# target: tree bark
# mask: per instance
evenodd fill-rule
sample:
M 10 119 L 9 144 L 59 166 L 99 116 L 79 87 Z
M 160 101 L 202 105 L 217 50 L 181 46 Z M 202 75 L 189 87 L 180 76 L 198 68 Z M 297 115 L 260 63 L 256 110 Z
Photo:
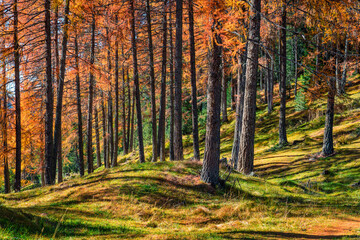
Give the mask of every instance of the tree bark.
M 331 77 L 328 84 L 328 90 L 327 107 L 325 123 L 325 124 L 322 153 L 323 156 L 328 156 L 334 153 L 333 140 L 333 132 L 334 112 L 334 108 L 336 89 L 336 82 L 333 77 Z
M 156 114 L 156 109 L 155 88 L 155 83 L 154 62 L 153 44 L 152 39 L 152 29 L 151 18 L 150 1 L 146 0 L 146 8 L 147 28 L 148 40 L 149 54 L 149 58 L 150 78 L 151 100 L 151 112 L 152 134 L 152 162 L 156 162 L 158 157 L 157 135 Z
M 131 0 L 130 4 L 131 20 L 131 39 L 132 47 L 133 63 L 134 75 L 135 95 L 136 101 L 137 123 L 138 134 L 139 150 L 139 159 L 140 163 L 146 162 L 145 161 L 143 139 L 142 114 L 141 111 L 140 93 L 138 68 L 137 55 L 136 36 L 135 23 L 135 19 L 134 0 Z
M 183 9 L 182 4 L 182 0 L 176 0 L 176 27 L 175 50 L 175 77 L 174 108 L 174 160 L 183 160 L 183 153 L 182 130 L 182 46 L 182 15 Z
M 242 128 L 243 111 L 244 105 L 244 92 L 245 84 L 244 77 L 245 79 L 246 65 L 247 53 L 246 49 L 242 58 L 239 54 L 238 61 L 238 67 L 237 86 L 236 111 L 235 129 L 234 134 L 234 138 L 232 152 L 232 158 L 231 160 L 235 169 L 237 169 L 238 165 L 238 160 L 240 143 L 240 139 Z
M 113 104 L 112 95 L 111 91 L 109 91 L 108 102 L 108 138 L 109 142 L 108 143 L 108 148 L 109 154 L 108 152 L 109 159 L 111 163 L 111 167 L 115 167 L 117 163 L 116 162 L 114 158 L 114 136 L 113 117 Z
M 127 119 L 128 124 L 127 129 L 127 146 L 128 152 L 133 150 L 131 149 L 130 151 L 130 141 L 131 123 L 132 106 L 131 102 L 132 98 L 131 96 L 130 81 L 129 75 L 129 71 L 128 67 L 126 72 L 127 72 L 126 76 L 127 80 L 127 84 L 128 100 L 128 110 L 129 108 Z
M 207 104 L 207 116 L 206 133 L 204 157 L 203 165 L 201 173 L 201 179 L 205 182 L 210 183 L 215 187 L 219 182 L 219 170 L 220 148 L 220 127 L 221 123 L 220 116 L 220 107 L 219 103 L 221 100 L 221 85 L 222 81 L 221 74 L 221 63 L 222 53 L 220 43 L 221 45 L 221 40 L 220 36 L 215 32 L 212 40 L 210 54 L 209 76 L 208 81 Z M 215 27 L 216 22 L 212 27 Z
M 104 97 L 102 92 L 101 96 L 102 100 L 101 102 L 102 118 L 102 126 L 103 132 L 102 130 L 103 140 L 103 155 L 105 168 L 109 168 L 110 167 L 109 164 L 108 153 L 107 148 L 108 150 L 107 130 L 107 123 L 106 125 L 107 120 L 105 108 Z
M 68 32 L 69 16 L 70 0 L 66 0 L 65 10 L 64 25 L 63 33 L 62 48 L 62 53 L 60 63 L 60 74 L 58 80 L 57 96 L 56 107 L 56 115 L 55 124 L 54 139 L 53 154 L 54 158 L 58 160 L 58 183 L 62 182 L 62 167 L 61 144 L 61 137 L 62 117 L 63 95 L 64 84 L 66 71 L 66 56 L 67 52 Z
M 75 37 L 75 57 L 76 77 L 76 85 L 77 105 L 78 126 L 78 142 L 79 160 L 80 176 L 84 176 L 84 158 L 83 145 L 84 147 L 83 140 L 83 127 L 82 120 L 81 99 L 81 92 L 80 83 L 79 62 L 79 55 L 78 40 L 78 36 L 76 32 Z
M 132 107 L 131 114 L 132 114 L 131 119 L 131 123 L 130 144 L 130 149 L 131 153 L 133 151 L 134 135 L 134 123 L 135 107 L 135 90 L 133 90 L 133 95 L 132 99 L 133 99 L 132 103 Z
M 279 93 L 280 91 L 280 107 L 279 130 L 279 145 L 283 146 L 287 144 L 288 143 L 287 139 L 286 128 L 286 74 L 287 76 L 286 67 L 286 60 L 287 56 L 286 51 L 286 16 L 287 12 L 286 11 L 286 3 L 287 2 L 283 1 L 281 11 L 281 23 L 280 23 L 282 27 L 280 31 L 281 31 L 280 38 L 280 75 L 281 73 L 279 88 L 280 88 Z
M 297 36 L 294 36 L 294 79 L 295 79 L 294 94 L 296 99 L 297 94 L 298 82 L 297 84 L 298 76 L 298 47 L 297 40 L 298 42 Z
M 8 154 L 8 147 L 7 126 L 7 120 L 8 122 L 7 115 L 8 104 L 7 101 L 7 89 L 6 68 L 6 59 L 4 55 L 3 58 L 3 74 L 2 89 L 3 99 L 2 103 L 3 107 L 2 116 L 2 137 L 3 155 L 4 169 L 3 167 L 4 173 L 4 187 L 5 193 L 10 193 L 10 177 L 9 173 Z M 6 44 L 5 43 L 5 39 L 3 39 L 3 47 L 5 48 Z
M 239 161 L 238 170 L 245 174 L 249 174 L 253 171 L 254 151 L 255 120 L 256 118 L 256 92 L 258 64 L 258 60 L 260 37 L 260 22 L 261 0 L 251 0 L 250 15 L 249 27 L 248 48 L 247 47 L 248 55 L 246 66 L 245 91 L 244 98 L 243 120 L 240 140 Z
M 174 147 L 174 124 L 175 120 L 174 101 L 174 59 L 173 48 L 174 50 L 173 41 L 172 18 L 172 10 L 171 12 L 172 7 L 172 3 L 170 2 L 169 24 L 169 28 L 170 48 L 170 65 L 169 63 L 170 69 L 169 68 L 170 74 L 170 103 L 170 124 L 169 129 L 170 127 L 169 142 L 169 155 L 170 161 L 171 161 L 175 160 Z
M 115 104 L 114 131 L 114 150 L 113 148 L 114 156 L 113 158 L 114 166 L 117 166 L 117 158 L 119 146 L 119 98 L 119 56 L 118 41 L 116 38 L 115 45 Z
M 221 69 L 221 106 L 222 118 L 222 122 L 226 122 L 228 121 L 227 110 L 227 80 L 225 74 L 225 63 L 224 54 L 224 50 L 222 47 L 222 55 L 221 62 L 222 60 Z
M 192 130 L 193 138 L 193 142 L 194 160 L 200 160 L 199 142 L 198 123 L 198 116 L 197 97 L 196 74 L 196 58 L 194 26 L 193 0 L 189 0 L 188 2 L 189 14 L 189 29 L 190 51 L 190 61 L 191 83 L 191 91 L 192 113 L 192 124 L 193 132 Z
M 160 110 L 158 136 L 158 142 L 160 161 L 165 161 L 165 123 L 166 101 L 166 83 L 167 51 L 167 25 L 166 10 L 167 0 L 163 0 L 163 24 L 162 28 L 163 34 L 162 54 L 161 83 L 161 91 L 160 106 Z
M 53 184 L 55 180 L 55 176 L 53 176 L 53 169 L 56 168 L 55 163 L 56 159 L 54 159 L 53 152 L 53 109 L 54 99 L 52 79 L 51 44 L 51 36 L 50 13 L 50 0 L 45 0 L 45 31 L 46 37 L 45 41 L 46 47 L 46 102 L 45 125 L 45 159 L 46 163 L 45 168 L 46 168 L 45 173 L 45 180 L 47 185 Z M 17 4 L 17 3 L 14 6 L 14 9 Z
M 102 164 L 101 157 L 100 140 L 99 125 L 98 109 L 96 107 L 95 110 L 95 117 L 94 115 L 95 121 L 95 130 L 96 148 L 97 166 L 98 168 L 101 167 Z
M 122 109 L 123 107 L 122 115 L 123 121 L 122 119 L 123 131 L 123 152 L 125 156 L 128 152 L 128 133 L 127 129 L 126 110 L 126 98 L 125 75 L 125 70 L 123 65 L 122 70 L 122 80 L 123 78 L 122 85 L 123 94 L 122 99 Z M 129 111 L 128 112 L 128 117 L 130 113 L 130 104 L 128 107 Z
M 95 56 L 95 14 L 93 11 L 92 15 L 91 34 L 91 45 L 90 62 L 90 66 L 89 85 L 88 106 L 87 130 L 87 148 L 88 168 L 88 172 L 89 174 L 93 172 L 93 156 L 92 135 L 92 125 L 93 99 L 94 77 L 93 72 Z

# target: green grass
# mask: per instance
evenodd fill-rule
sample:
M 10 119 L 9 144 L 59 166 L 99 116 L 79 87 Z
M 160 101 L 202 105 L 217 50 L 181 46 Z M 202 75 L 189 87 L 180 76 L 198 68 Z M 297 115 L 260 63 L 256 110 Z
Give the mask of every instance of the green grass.
M 312 102 L 308 110 L 296 113 L 292 99 L 288 105 L 288 134 L 289 144 L 285 146 L 277 146 L 278 104 L 275 104 L 275 110 L 268 116 L 265 104 L 259 104 L 256 140 L 255 145 L 255 176 L 249 177 L 233 172 L 224 188 L 215 189 L 199 180 L 200 163 L 187 160 L 178 162 L 139 163 L 136 151 L 119 157 L 120 166 L 112 169 L 99 168 L 93 174 L 80 178 L 74 178 L 60 184 L 0 196 L 0 239 L 122 239 L 323 239 L 360 239 L 360 189 L 350 185 L 360 180 L 360 150 L 359 127 L 360 111 L 357 104 L 360 98 L 358 83 L 348 90 L 348 99 L 338 99 L 342 110 L 337 112 L 335 120 L 334 137 L 337 154 L 328 158 L 312 160 L 312 155 L 321 150 L 324 117 L 320 114 L 311 112 L 315 105 L 319 109 L 324 109 L 326 101 L 322 99 Z M 234 125 L 234 114 L 230 114 L 228 123 L 223 125 L 221 131 L 221 157 L 230 158 Z M 186 141 L 184 152 L 185 159 L 190 159 L 192 155 L 191 136 L 183 136 Z M 147 146 L 145 151 L 151 154 L 151 147 Z M 224 178 L 227 174 L 223 168 L 221 174 Z M 201 154 L 205 151 L 201 142 Z M 348 225 L 349 229 L 341 228 Z

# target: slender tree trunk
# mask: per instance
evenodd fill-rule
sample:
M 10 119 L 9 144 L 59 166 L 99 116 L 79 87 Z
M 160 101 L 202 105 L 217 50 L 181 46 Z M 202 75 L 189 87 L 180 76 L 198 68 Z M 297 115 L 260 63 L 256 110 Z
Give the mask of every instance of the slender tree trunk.
M 102 130 L 103 136 L 103 152 L 104 162 L 105 168 L 109 168 L 108 153 L 107 148 L 108 150 L 107 132 L 107 127 L 106 123 L 107 119 L 105 111 L 105 106 L 103 93 L 101 96 L 102 100 L 101 104 L 102 112 L 102 124 L 103 132 Z
M 337 92 L 338 95 L 342 95 L 345 94 L 346 77 L 347 73 L 347 64 L 348 46 L 348 36 L 346 35 L 345 45 L 344 60 L 343 65 L 342 78 L 338 77 L 337 80 L 336 84 Z
M 269 114 L 272 112 L 273 108 L 273 95 L 274 77 L 274 59 L 273 57 L 267 61 L 270 61 L 268 62 L 269 66 L 268 71 L 268 85 L 267 83 L 268 91 L 267 90 L 268 98 L 268 106 L 267 104 L 268 114 Z
M 238 170 L 245 174 L 249 174 L 253 171 L 254 151 L 255 120 L 256 118 L 256 88 L 257 82 L 258 60 L 260 36 L 260 22 L 261 0 L 251 0 L 250 15 L 248 45 L 247 52 L 248 50 L 248 56 L 246 64 L 246 71 L 245 88 L 244 99 L 243 120 L 240 140 L 239 161 Z
M 126 76 L 127 82 L 128 100 L 128 110 L 129 108 L 127 119 L 128 126 L 127 127 L 127 145 L 126 143 L 127 148 L 127 152 L 132 151 L 132 148 L 130 151 L 130 137 L 131 121 L 132 107 L 131 100 L 132 100 L 130 87 L 130 83 L 129 72 L 128 67 L 126 72 L 127 72 Z
M 3 74 L 2 89 L 3 94 L 2 98 L 3 102 L 2 125 L 2 144 L 3 148 L 4 176 L 4 187 L 5 193 L 10 193 L 10 180 L 9 169 L 8 158 L 8 154 L 7 127 L 7 108 L 8 110 L 7 101 L 7 89 L 6 68 L 6 59 L 4 55 L 3 58 Z M 5 38 L 3 41 L 3 47 L 7 46 L 6 45 L 5 42 Z
M 281 27 L 282 25 L 280 40 L 280 71 L 281 75 L 279 88 L 280 96 L 280 107 L 279 130 L 279 145 L 285 145 L 289 142 L 287 140 L 286 127 L 286 74 L 287 76 L 286 67 L 286 57 L 287 59 L 286 50 L 286 16 L 287 12 L 286 11 L 286 3 L 287 2 L 283 1 L 281 11 Z
M 170 3 L 169 23 L 170 53 L 170 65 L 169 63 L 170 69 L 169 68 L 170 74 L 170 103 L 170 122 L 169 129 L 170 127 L 169 142 L 169 155 L 170 161 L 171 161 L 175 160 L 174 145 L 174 124 L 175 120 L 174 101 L 174 58 L 173 49 L 174 49 L 173 44 L 173 40 L 172 19 L 172 10 L 171 12 L 172 7 L 172 3 Z
M 76 77 L 76 85 L 77 105 L 78 126 L 78 142 L 79 160 L 80 176 L 84 176 L 84 158 L 83 145 L 84 147 L 83 140 L 83 126 L 82 121 L 81 100 L 81 92 L 80 83 L 79 62 L 78 37 L 76 32 L 75 39 L 75 57 Z
M 113 158 L 114 166 L 117 166 L 117 158 L 119 146 L 119 98 L 119 56 L 118 41 L 116 38 L 115 47 L 115 106 L 114 133 L 114 150 L 113 148 L 114 156 Z
M 133 151 L 134 135 L 134 123 L 135 107 L 135 91 L 133 91 L 133 95 L 132 100 L 133 98 L 132 104 L 131 115 L 132 113 L 131 120 L 131 125 L 130 142 L 130 149 L 131 153 Z
M 221 71 L 222 53 L 221 40 L 220 36 L 215 32 L 212 40 L 210 53 L 209 76 L 208 80 L 207 105 L 207 116 L 206 133 L 204 157 L 203 165 L 201 173 L 201 179 L 205 182 L 210 183 L 215 186 L 219 183 L 219 170 L 220 148 L 220 127 L 221 123 L 220 116 L 220 107 L 219 103 L 221 100 L 221 86 L 222 82 Z
M 190 58 L 191 86 L 191 92 L 192 112 L 193 142 L 194 160 L 200 160 L 199 142 L 198 123 L 198 118 L 197 97 L 196 74 L 196 61 L 195 46 L 194 21 L 193 4 L 193 0 L 189 0 L 188 2 L 189 14 L 189 29 L 190 51 Z
M 153 49 L 151 19 L 150 1 L 146 0 L 146 7 L 147 29 L 148 38 L 149 56 L 150 78 L 151 100 L 151 115 L 152 129 L 152 161 L 155 162 L 157 161 L 158 152 L 157 139 L 157 135 L 156 114 L 156 109 L 155 88 L 155 83 L 154 62 L 154 58 Z
M 128 142 L 127 138 L 128 134 L 127 128 L 126 113 L 126 97 L 125 78 L 125 70 L 123 66 L 122 69 L 122 80 L 123 78 L 122 85 L 123 94 L 122 99 L 122 106 L 123 110 L 122 113 L 123 121 L 122 119 L 123 131 L 123 152 L 125 156 L 128 152 Z M 128 107 L 129 109 L 130 110 L 130 104 Z M 129 115 L 130 111 L 128 111 L 128 115 Z
M 55 126 L 54 139 L 53 154 L 54 158 L 58 160 L 58 182 L 62 182 L 62 167 L 61 144 L 61 136 L 62 116 L 63 96 L 63 92 L 66 70 L 66 62 L 67 44 L 68 38 L 69 8 L 70 0 L 66 0 L 65 12 L 64 25 L 63 33 L 62 48 L 62 53 L 60 63 L 60 75 L 58 79 L 57 99 L 56 112 Z
M 134 76 L 135 94 L 136 101 L 137 123 L 138 134 L 139 150 L 139 159 L 140 163 L 146 162 L 145 161 L 143 139 L 142 114 L 141 111 L 140 95 L 139 78 L 138 68 L 137 55 L 136 37 L 135 24 L 135 15 L 134 4 L 134 0 L 131 0 L 130 4 L 131 18 L 131 37 L 133 61 Z
M 165 161 L 165 122 L 166 100 L 166 67 L 167 61 L 166 63 L 167 57 L 167 27 L 166 10 L 167 0 L 163 0 L 163 24 L 162 28 L 163 32 L 163 36 L 162 57 L 162 66 L 161 71 L 162 69 L 161 78 L 161 90 L 160 107 L 160 111 L 158 135 L 158 145 L 159 149 L 160 161 Z
M 92 15 L 91 34 L 91 46 L 90 61 L 90 65 L 89 86 L 88 105 L 88 109 L 87 130 L 87 147 L 88 167 L 88 172 L 89 174 L 93 172 L 93 156 L 92 135 L 92 125 L 93 99 L 94 77 L 93 72 L 95 56 L 95 14 L 93 11 Z
M 113 117 L 113 103 L 111 91 L 109 92 L 108 105 L 108 123 L 109 147 L 108 145 L 109 154 L 108 152 L 109 159 L 111 162 L 111 166 L 114 167 L 116 166 L 116 162 L 114 160 L 114 154 L 115 156 L 113 149 L 114 151 L 114 136 Z
M 244 105 L 244 94 L 245 82 L 244 80 L 246 68 L 247 51 L 246 50 L 245 53 L 242 58 L 239 54 L 238 61 L 238 68 L 237 85 L 238 89 L 237 90 L 236 111 L 235 129 L 234 134 L 234 139 L 232 151 L 232 159 L 233 167 L 237 170 L 240 143 L 240 139 L 242 128 L 243 111 Z M 240 60 L 243 58 L 243 61 Z
M 175 77 L 174 108 L 174 156 L 175 160 L 183 160 L 183 153 L 182 130 L 182 46 L 182 17 L 183 9 L 182 4 L 183 0 L 176 0 L 176 27 L 175 50 Z
M 332 76 L 329 81 L 328 88 L 328 92 L 327 107 L 325 125 L 323 142 L 322 155 L 324 156 L 328 156 L 334 153 L 333 140 L 333 132 L 334 112 L 334 108 L 336 89 L 336 82 L 335 80 Z
M 94 115 L 95 121 L 95 128 L 96 146 L 96 151 L 97 161 L 97 165 L 98 169 L 102 165 L 101 158 L 100 140 L 99 126 L 99 123 L 98 110 L 99 109 L 95 108 L 95 117 Z
M 45 125 L 45 162 L 46 160 L 45 169 L 46 167 L 45 174 L 45 180 L 47 185 L 50 185 L 54 183 L 54 177 L 52 174 L 53 170 L 51 169 L 56 168 L 55 164 L 55 160 L 53 154 L 53 108 L 54 100 L 52 78 L 51 55 L 51 36 L 50 13 L 50 0 L 45 0 L 45 17 L 46 51 L 46 102 Z
M 234 78 L 231 74 L 231 110 L 236 110 L 236 105 L 237 93 L 238 95 L 237 90 L 237 78 Z
M 222 57 L 221 62 L 222 60 L 221 69 L 221 106 L 222 118 L 222 122 L 226 122 L 228 121 L 227 110 L 227 80 L 225 74 L 225 63 L 224 54 L 224 50 L 222 47 Z
M 297 40 L 298 42 L 297 36 L 294 36 L 294 77 L 295 81 L 294 94 L 296 99 L 297 94 L 298 82 L 297 84 L 298 76 L 298 47 Z

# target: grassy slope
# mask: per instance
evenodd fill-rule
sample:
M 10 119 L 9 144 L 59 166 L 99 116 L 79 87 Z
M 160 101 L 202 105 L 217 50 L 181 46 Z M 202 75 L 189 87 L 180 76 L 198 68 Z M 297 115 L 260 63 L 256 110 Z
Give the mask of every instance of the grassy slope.
M 119 158 L 121 162 L 128 161 L 115 169 L 98 169 L 94 174 L 81 178 L 72 179 L 58 185 L 0 196 L 0 234 L 0 238 L 50 238 L 81 239 L 89 238 L 116 239 L 120 238 L 161 239 L 301 239 L 358 239 L 360 232 L 360 189 L 353 188 L 349 185 L 360 180 L 360 133 L 359 129 L 360 109 L 360 88 L 358 84 L 349 89 L 349 98 L 338 100 L 336 120 L 335 137 L 337 155 L 324 159 L 311 160 L 311 154 L 321 151 L 323 124 L 323 117 L 314 118 L 309 124 L 305 122 L 310 114 L 311 110 L 295 113 L 292 100 L 289 104 L 288 115 L 289 142 L 300 141 L 281 149 L 276 149 L 277 135 L 277 106 L 271 115 L 266 114 L 264 105 L 259 104 L 255 165 L 257 177 L 245 177 L 236 173 L 232 173 L 225 189 L 216 190 L 202 183 L 199 178 L 200 164 L 189 161 L 137 164 L 135 153 Z M 232 114 L 230 122 L 222 126 L 221 156 L 230 158 L 234 122 Z M 190 136 L 184 136 L 186 158 L 191 158 L 191 145 Z M 325 109 L 325 100 L 319 100 L 312 103 L 313 109 Z M 320 174 L 326 169 L 330 173 L 326 175 Z M 147 153 L 152 152 L 147 148 Z

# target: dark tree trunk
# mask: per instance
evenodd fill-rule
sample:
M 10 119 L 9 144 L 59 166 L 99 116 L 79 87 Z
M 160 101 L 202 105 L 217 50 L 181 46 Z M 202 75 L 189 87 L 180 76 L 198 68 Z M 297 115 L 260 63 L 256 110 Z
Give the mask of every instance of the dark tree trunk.
M 322 155 L 324 156 L 328 156 L 334 153 L 333 140 L 333 133 L 334 113 L 334 108 L 336 89 L 336 82 L 335 80 L 332 76 L 329 81 L 328 88 L 328 92 L 327 107 L 325 125 L 323 142 Z
M 228 121 L 227 110 L 227 80 L 225 74 L 225 63 L 224 54 L 224 50 L 222 47 L 222 53 L 221 76 L 221 106 L 222 118 L 222 122 L 226 122 Z
M 133 151 L 134 135 L 134 123 L 135 107 L 135 91 L 133 91 L 133 95 L 132 100 L 133 98 L 132 104 L 131 115 L 132 113 L 131 118 L 131 125 L 130 142 L 129 140 L 130 144 L 130 149 L 131 153 Z
M 141 111 L 140 95 L 139 78 L 138 68 L 137 55 L 136 37 L 135 24 L 135 17 L 134 0 L 131 0 L 130 4 L 131 18 L 131 39 L 132 47 L 133 63 L 134 75 L 135 95 L 136 101 L 137 123 L 138 134 L 139 152 L 139 159 L 140 163 L 146 162 L 145 161 L 143 139 L 142 114 Z
M 245 77 L 246 67 L 247 51 L 245 51 L 245 53 L 242 58 L 239 54 L 238 61 L 238 69 L 237 84 L 238 90 L 237 88 L 236 110 L 236 117 L 235 124 L 234 139 L 232 151 L 232 159 L 233 167 L 236 169 L 238 165 L 238 160 L 240 143 L 240 139 L 242 127 L 243 112 L 244 104 L 244 93 L 245 83 L 244 79 Z
M 163 30 L 163 41 L 162 56 L 162 60 L 161 87 L 160 109 L 160 111 L 158 135 L 158 145 L 159 149 L 160 161 L 165 161 L 165 123 L 166 101 L 166 80 L 167 48 L 167 27 L 166 10 L 167 0 L 164 0 L 163 3 Z
M 2 101 L 3 106 L 2 121 L 2 137 L 3 155 L 4 169 L 3 167 L 4 173 L 4 187 L 5 193 L 9 193 L 10 191 L 10 177 L 9 172 L 8 155 L 8 151 L 7 130 L 7 108 L 8 110 L 7 101 L 7 91 L 6 86 L 7 88 L 6 69 L 6 59 L 4 55 L 3 57 L 3 74 L 2 89 L 3 94 L 2 98 L 3 102 Z M 7 46 L 6 45 L 5 42 L 5 38 L 3 41 L 3 47 Z
M 132 100 L 131 95 L 130 84 L 129 71 L 127 67 L 127 72 L 126 76 L 127 82 L 128 102 L 128 110 L 129 108 L 127 119 L 128 126 L 127 127 L 127 142 L 126 144 L 127 148 L 127 152 L 132 151 L 132 148 L 130 151 L 130 138 L 131 120 L 132 109 L 131 98 Z
M 123 66 L 122 69 L 122 80 L 123 78 L 122 85 L 123 94 L 122 99 L 122 109 L 123 107 L 122 115 L 123 121 L 122 119 L 123 131 L 123 151 L 124 155 L 128 153 L 128 140 L 127 122 L 128 124 L 126 117 L 126 96 L 125 77 L 125 70 Z M 128 112 L 128 117 L 130 113 L 130 104 L 128 107 L 129 111 Z
M 96 107 L 95 109 L 95 117 L 94 115 L 95 121 L 95 132 L 96 144 L 96 148 L 97 166 L 98 168 L 101 167 L 102 164 L 101 157 L 100 140 L 99 125 L 98 109 Z
M 245 174 L 249 174 L 253 171 L 254 151 L 255 120 L 256 118 L 256 92 L 258 64 L 258 60 L 260 36 L 260 22 L 261 0 L 251 0 L 250 17 L 249 26 L 248 49 L 247 47 L 248 56 L 246 64 L 246 69 L 245 88 L 244 99 L 243 120 L 240 140 L 240 144 L 238 162 L 238 170 Z
M 205 182 L 210 183 L 215 186 L 219 183 L 219 170 L 220 148 L 220 127 L 221 123 L 220 118 L 220 112 L 221 108 L 219 103 L 221 100 L 221 84 L 222 80 L 221 75 L 221 58 L 222 53 L 220 43 L 221 45 L 221 40 L 220 36 L 215 32 L 211 45 L 210 56 L 209 72 L 207 92 L 207 115 L 206 134 L 205 145 L 204 158 L 203 165 L 201 173 L 201 179 Z
M 108 150 L 107 130 L 106 120 L 107 122 L 107 120 L 105 108 L 104 98 L 103 93 L 101 96 L 102 100 L 101 104 L 102 116 L 102 126 L 103 132 L 102 130 L 103 136 L 103 152 L 104 162 L 105 168 L 109 168 L 110 167 L 109 164 L 108 153 L 107 148 Z
M 82 121 L 81 100 L 81 91 L 80 84 L 79 63 L 79 58 L 78 41 L 77 34 L 76 32 L 75 39 L 75 58 L 76 76 L 76 85 L 77 105 L 78 126 L 78 142 L 79 160 L 80 176 L 84 176 L 84 158 L 83 145 L 84 147 L 83 140 L 83 126 Z
M 287 56 L 286 51 L 286 17 L 287 19 L 286 13 L 287 15 L 286 8 L 286 2 L 284 1 L 282 2 L 281 15 L 281 23 L 280 23 L 282 27 L 280 31 L 281 31 L 280 38 L 280 82 L 279 86 L 280 100 L 280 107 L 279 130 L 279 144 L 280 146 L 285 145 L 289 142 L 287 141 L 286 124 L 286 77 L 287 73 L 286 68 L 286 60 Z
M 54 100 L 52 79 L 51 44 L 51 34 L 50 11 L 50 0 L 45 0 L 45 17 L 46 51 L 46 102 L 45 125 L 45 162 L 46 160 L 45 166 L 46 170 L 45 171 L 45 180 L 47 185 L 50 185 L 54 183 L 55 179 L 54 173 L 53 169 L 57 169 L 55 163 L 56 160 L 53 155 L 53 108 Z M 15 4 L 14 7 L 15 8 L 17 4 Z
M 297 91 L 298 83 L 297 84 L 298 77 L 298 47 L 297 40 L 298 42 L 297 36 L 294 36 L 294 78 L 295 84 L 294 91 L 295 99 L 297 95 Z
M 64 27 L 63 32 L 62 49 L 62 53 L 60 63 L 60 74 L 58 80 L 57 96 L 56 107 L 56 115 L 55 124 L 54 139 L 53 154 L 54 158 L 58 160 L 58 183 L 62 182 L 62 167 L 61 144 L 61 135 L 62 117 L 63 95 L 64 83 L 65 79 L 66 69 L 66 60 L 67 46 L 68 38 L 69 8 L 70 0 L 66 0 L 65 10 Z
M 190 67 L 191 77 L 191 91 L 192 113 L 192 124 L 193 132 L 192 130 L 193 138 L 193 142 L 194 160 L 200 160 L 199 142 L 198 123 L 198 118 L 197 97 L 196 74 L 196 62 L 195 45 L 194 24 L 193 1 L 194 0 L 189 0 L 188 4 L 189 12 L 189 29 L 190 51 L 190 63 L 191 69 Z
M 93 156 L 92 135 L 92 125 L 93 99 L 94 77 L 93 72 L 95 56 L 95 14 L 93 11 L 92 15 L 91 34 L 91 45 L 90 62 L 91 70 L 90 68 L 89 82 L 88 109 L 87 130 L 87 148 L 88 168 L 88 172 L 89 174 L 93 172 Z
M 174 108 L 174 160 L 183 160 L 183 153 L 182 130 L 182 15 L 183 9 L 182 4 L 183 0 L 176 0 L 176 27 L 175 50 L 175 77 Z
M 267 97 L 268 102 L 267 103 L 268 114 L 270 114 L 272 112 L 273 108 L 273 95 L 274 77 L 274 63 L 273 58 L 268 58 L 267 60 L 267 64 L 268 68 L 267 85 L 268 90 L 267 91 L 268 96 Z
M 113 158 L 114 166 L 117 166 L 117 158 L 119 146 L 119 98 L 119 54 L 118 45 L 118 41 L 116 38 L 115 47 L 115 104 L 114 131 L 114 150 L 113 148 L 114 156 Z
M 173 40 L 172 19 L 172 13 L 171 8 L 172 10 L 172 4 L 170 3 L 169 24 L 169 28 L 170 48 L 170 65 L 169 63 L 170 69 L 169 68 L 170 74 L 170 103 L 170 122 L 169 126 L 170 130 L 169 139 L 169 155 L 170 161 L 171 161 L 175 160 L 174 147 L 174 124 L 175 118 L 174 113 L 175 115 L 174 106 L 174 58 L 173 49 L 174 49 L 173 44 Z
M 114 148 L 114 136 L 113 117 L 113 103 L 111 91 L 109 91 L 108 106 L 108 134 L 109 144 L 108 148 L 109 154 L 108 152 L 109 159 L 111 162 L 111 167 L 115 167 L 116 165 L 116 161 L 114 161 L 114 155 L 115 155 L 113 150 Z
M 150 78 L 151 100 L 151 108 L 152 136 L 152 161 L 156 163 L 158 155 L 157 136 L 156 113 L 156 109 L 155 88 L 155 82 L 154 63 L 153 44 L 152 39 L 152 35 L 151 18 L 150 1 L 146 0 L 146 7 L 147 29 L 148 38 L 149 56 Z

